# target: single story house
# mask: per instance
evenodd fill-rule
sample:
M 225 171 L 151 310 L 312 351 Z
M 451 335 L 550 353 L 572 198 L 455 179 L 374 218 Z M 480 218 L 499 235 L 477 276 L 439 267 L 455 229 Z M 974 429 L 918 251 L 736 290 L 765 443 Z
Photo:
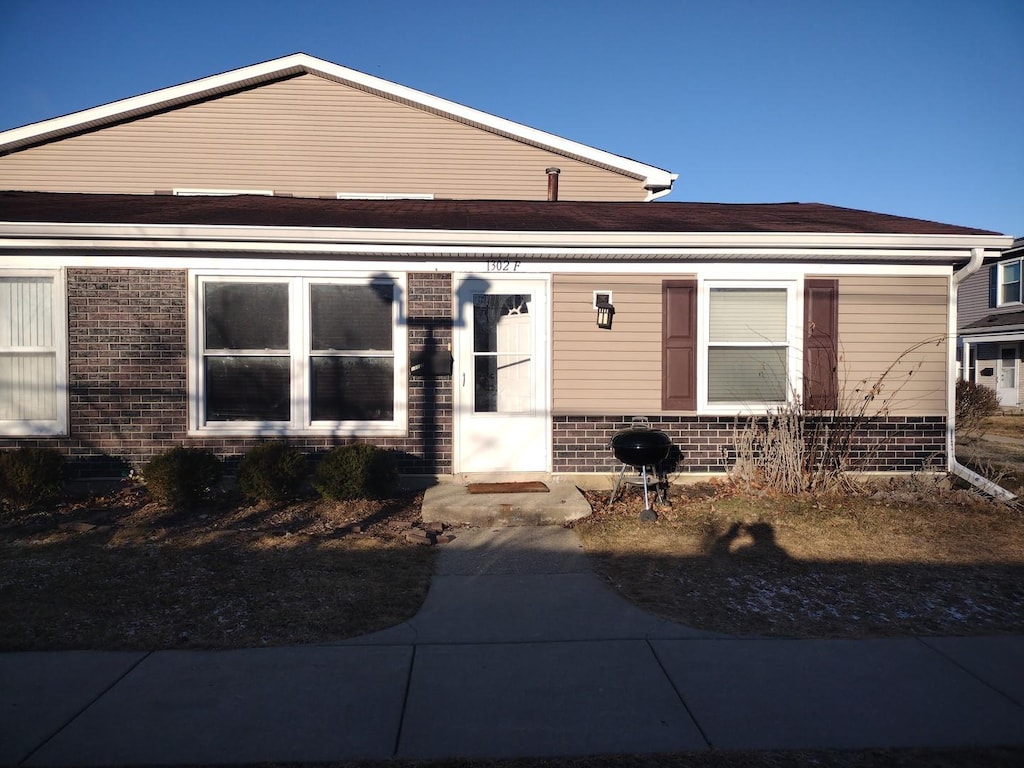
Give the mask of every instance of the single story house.
M 677 175 L 311 57 L 298 54 L 0 133 L 0 241 L 0 447 L 41 444 L 62 450 L 79 476 L 115 476 L 174 445 L 208 447 L 227 459 L 268 438 L 284 438 L 312 452 L 359 439 L 396 450 L 405 476 L 428 477 L 504 472 L 586 476 L 616 470 L 609 437 L 639 415 L 671 434 L 684 472 L 717 473 L 727 469 L 736 420 L 796 402 L 825 418 L 863 410 L 872 418 L 857 447 L 860 470 L 892 473 L 951 466 L 957 284 L 1011 244 L 999 233 L 813 203 L 729 204 L 662 201 Z
M 1024 238 L 1018 238 L 999 260 L 965 280 L 959 291 L 958 312 L 958 361 L 962 378 L 995 389 L 1001 406 L 1012 409 L 1019 408 L 1022 403 L 1021 361 L 1024 338 L 1024 296 L 1022 292 L 1022 261 L 1024 257 Z

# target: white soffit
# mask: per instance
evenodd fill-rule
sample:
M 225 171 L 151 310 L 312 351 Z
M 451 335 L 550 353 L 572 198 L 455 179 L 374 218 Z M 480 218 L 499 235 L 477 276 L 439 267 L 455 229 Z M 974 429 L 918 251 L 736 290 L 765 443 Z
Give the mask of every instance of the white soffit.
M 669 189 L 678 176 L 665 170 L 594 148 L 404 86 L 301 53 L 288 56 L 121 100 L 63 116 L 0 132 L 0 155 L 29 145 L 96 128 L 298 74 L 311 73 L 392 99 L 568 156 L 599 165 L 642 180 L 647 187 Z
M 77 224 L 46 222 L 0 222 L 0 248 L 32 250 L 130 249 L 160 251 L 192 250 L 243 253 L 315 253 L 357 256 L 361 254 L 387 254 L 392 257 L 430 257 L 442 254 L 457 258 L 480 258 L 488 254 L 549 260 L 556 259 L 600 261 L 832 261 L 838 263 L 933 263 L 954 265 L 970 258 L 970 249 L 981 248 L 995 256 L 1012 242 L 1012 238 L 993 235 L 924 235 L 801 233 L 656 233 L 634 232 L 509 232 L 433 230 L 408 230 L 156 224 Z

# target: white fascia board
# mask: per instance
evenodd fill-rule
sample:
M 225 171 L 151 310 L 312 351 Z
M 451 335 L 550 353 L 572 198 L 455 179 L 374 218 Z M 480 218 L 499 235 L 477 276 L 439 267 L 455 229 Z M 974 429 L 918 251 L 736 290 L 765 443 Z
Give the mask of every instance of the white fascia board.
M 569 274 L 607 275 L 611 279 L 619 275 L 687 275 L 719 281 L 756 279 L 760 280 L 795 279 L 806 274 L 826 274 L 832 276 L 865 275 L 892 277 L 921 276 L 949 277 L 952 268 L 949 264 L 834 262 L 805 260 L 745 262 L 738 274 L 735 264 L 723 261 L 653 260 L 608 260 L 598 261 L 568 258 L 538 258 L 525 254 L 507 254 L 503 260 L 482 252 L 466 255 L 434 254 L 414 254 L 392 255 L 368 252 L 356 254 L 279 253 L 250 251 L 236 253 L 209 251 L 119 251 L 85 252 L 66 249 L 37 252 L 18 250 L 0 254 L 0 270 L 49 270 L 71 267 L 133 269 L 201 269 L 238 273 L 242 271 L 267 275 L 289 275 L 297 271 L 328 275 L 362 273 L 440 272 L 464 272 L 488 277 Z
M 591 147 L 404 86 L 304 54 L 299 53 L 110 103 L 67 115 L 0 132 L 0 152 L 43 140 L 194 101 L 228 91 L 303 72 L 317 74 L 332 80 L 357 86 L 474 124 L 564 154 L 588 160 L 643 180 L 645 186 L 666 191 L 652 191 L 647 199 L 662 196 L 677 178 L 677 174 Z
M 1018 326 L 1012 326 L 1002 331 L 979 334 L 973 331 L 970 333 L 960 333 L 959 338 L 963 341 L 973 344 L 1004 342 L 1017 342 L 1024 341 L 1024 327 Z
M 149 113 L 180 104 L 198 100 L 211 95 L 304 71 L 304 55 L 297 54 L 131 97 L 70 114 L 2 132 L 0 136 L 0 151 L 11 149 L 36 141 L 98 126 L 114 121 Z
M 625 252 L 630 250 L 742 257 L 741 251 L 752 250 L 767 256 L 793 256 L 819 254 L 822 248 L 847 253 L 852 257 L 884 256 L 881 252 L 958 262 L 970 256 L 964 249 L 1002 250 L 1012 238 L 992 235 L 922 235 L 803 233 L 572 232 L 377 229 L 192 225 L 80 224 L 37 222 L 0 222 L 0 239 L 87 241 L 117 248 L 120 241 L 132 242 L 132 247 L 181 248 L 203 243 L 220 250 L 264 248 L 386 250 L 398 252 L 441 250 L 447 251 L 497 249 L 506 251 L 571 252 L 578 249 L 592 254 Z

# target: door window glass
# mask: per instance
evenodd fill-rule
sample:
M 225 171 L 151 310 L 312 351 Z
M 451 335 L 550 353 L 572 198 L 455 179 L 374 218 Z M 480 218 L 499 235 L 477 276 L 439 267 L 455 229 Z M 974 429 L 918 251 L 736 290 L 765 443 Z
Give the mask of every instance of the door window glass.
M 528 412 L 534 410 L 534 325 L 530 310 L 531 296 L 527 294 L 475 294 L 473 303 L 474 375 L 474 411 L 480 413 L 507 413 Z

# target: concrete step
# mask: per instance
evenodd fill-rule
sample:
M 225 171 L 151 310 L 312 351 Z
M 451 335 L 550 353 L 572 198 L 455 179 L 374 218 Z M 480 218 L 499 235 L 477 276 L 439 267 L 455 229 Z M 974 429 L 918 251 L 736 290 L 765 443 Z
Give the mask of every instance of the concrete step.
M 467 481 L 444 481 L 426 489 L 422 506 L 422 519 L 426 522 L 440 522 L 452 525 L 472 525 L 476 526 L 499 525 L 509 526 L 522 525 L 560 525 L 590 515 L 592 510 L 580 491 L 574 484 L 553 479 L 549 476 L 543 480 L 550 492 L 510 493 L 470 493 Z

